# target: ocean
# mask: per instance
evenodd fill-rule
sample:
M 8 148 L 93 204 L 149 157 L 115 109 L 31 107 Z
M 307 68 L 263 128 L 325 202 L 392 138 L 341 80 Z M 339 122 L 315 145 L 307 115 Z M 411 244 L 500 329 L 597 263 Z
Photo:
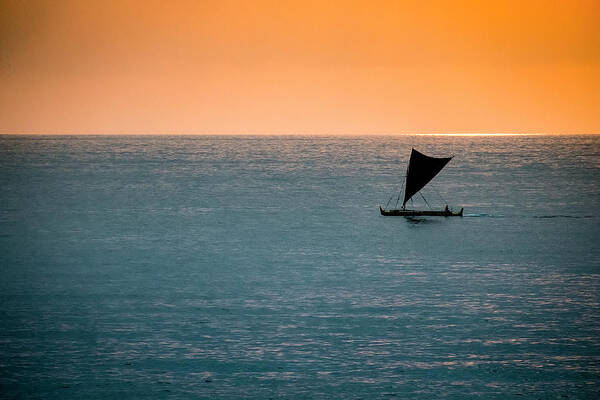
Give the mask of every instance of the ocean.
M 463 399 L 468 398 L 595 399 L 600 397 L 600 136 L 384 136 L 344 137 L 278 136 L 1 136 L 0 146 L 0 398 L 39 399 L 190 398 L 199 399 Z M 383 217 L 377 206 L 395 206 L 412 146 L 427 155 L 455 157 L 421 193 L 433 208 L 464 208 L 464 217 Z M 427 207 L 417 194 L 414 207 Z

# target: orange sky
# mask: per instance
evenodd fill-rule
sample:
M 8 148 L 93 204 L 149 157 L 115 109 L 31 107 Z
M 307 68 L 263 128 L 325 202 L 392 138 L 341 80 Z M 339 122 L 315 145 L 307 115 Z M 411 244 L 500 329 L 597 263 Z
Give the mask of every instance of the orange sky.
M 0 133 L 232 133 L 373 134 L 484 132 L 540 133 L 600 133 L 600 1 L 366 1 L 86 0 L 0 0 Z

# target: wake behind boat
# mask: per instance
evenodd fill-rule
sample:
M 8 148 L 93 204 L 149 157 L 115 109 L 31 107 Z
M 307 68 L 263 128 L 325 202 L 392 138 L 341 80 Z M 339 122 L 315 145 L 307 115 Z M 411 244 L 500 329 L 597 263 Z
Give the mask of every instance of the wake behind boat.
M 414 210 L 406 209 L 406 203 L 438 174 L 453 157 L 443 158 L 430 157 L 419 152 L 413 148 L 411 154 L 406 174 L 405 183 L 405 194 L 401 209 L 385 209 L 380 206 L 380 214 L 386 216 L 463 216 L 463 207 L 459 212 L 454 212 L 446 205 L 444 210 Z

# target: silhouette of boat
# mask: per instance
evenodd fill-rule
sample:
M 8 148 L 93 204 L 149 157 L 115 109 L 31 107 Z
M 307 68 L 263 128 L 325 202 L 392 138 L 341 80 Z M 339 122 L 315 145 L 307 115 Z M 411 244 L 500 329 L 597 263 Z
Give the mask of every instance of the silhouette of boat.
M 405 193 L 401 209 L 386 209 L 379 205 L 381 215 L 386 216 L 463 216 L 463 207 L 457 212 L 453 211 L 446 205 L 444 210 L 416 210 L 406 209 L 406 203 L 438 174 L 453 157 L 443 158 L 431 157 L 421 153 L 413 148 L 410 157 L 405 178 Z M 425 198 L 423 197 L 427 205 L 428 204 Z

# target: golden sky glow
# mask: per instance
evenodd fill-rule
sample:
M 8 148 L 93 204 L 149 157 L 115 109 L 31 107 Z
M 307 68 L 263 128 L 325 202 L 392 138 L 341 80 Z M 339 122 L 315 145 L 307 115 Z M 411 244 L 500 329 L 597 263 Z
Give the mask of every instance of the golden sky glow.
M 0 133 L 219 133 L 390 134 L 413 133 L 600 133 L 600 1 L 366 1 L 86 0 L 0 0 Z

